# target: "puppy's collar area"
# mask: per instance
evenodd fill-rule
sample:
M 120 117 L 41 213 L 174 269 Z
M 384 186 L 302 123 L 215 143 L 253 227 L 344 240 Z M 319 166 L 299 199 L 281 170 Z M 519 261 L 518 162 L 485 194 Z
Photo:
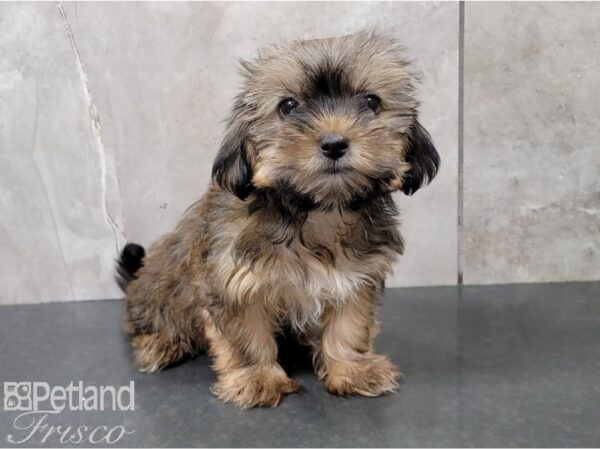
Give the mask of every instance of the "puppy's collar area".
M 248 204 L 248 214 L 253 214 L 260 210 L 270 207 L 280 212 L 282 217 L 290 219 L 294 222 L 298 220 L 304 220 L 308 212 L 319 208 L 319 204 L 312 199 L 309 195 L 298 192 L 288 185 L 282 185 L 277 188 L 259 188 L 254 190 Z
M 391 193 L 387 187 L 392 175 L 372 181 L 369 188 L 355 195 L 350 199 L 344 202 L 329 202 L 325 201 L 317 202 L 308 194 L 299 192 L 289 185 L 282 182 L 278 187 L 260 188 L 253 190 L 246 201 L 249 215 L 254 214 L 261 210 L 270 208 L 280 213 L 280 217 L 293 223 L 302 222 L 306 219 L 308 212 L 319 211 L 331 212 L 337 210 L 351 212 L 357 212 L 380 199 L 386 202 L 391 200 Z

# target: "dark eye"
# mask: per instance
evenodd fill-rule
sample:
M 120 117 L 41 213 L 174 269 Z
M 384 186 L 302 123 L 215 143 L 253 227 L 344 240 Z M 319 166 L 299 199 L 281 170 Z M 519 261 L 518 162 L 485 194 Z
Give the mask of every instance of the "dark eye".
M 279 106 L 279 110 L 282 116 L 286 116 L 290 114 L 298 105 L 298 103 L 295 99 L 291 98 L 287 98 L 282 101 Z
M 378 114 L 381 110 L 381 102 L 379 98 L 375 95 L 367 95 L 364 99 L 365 104 L 373 113 Z

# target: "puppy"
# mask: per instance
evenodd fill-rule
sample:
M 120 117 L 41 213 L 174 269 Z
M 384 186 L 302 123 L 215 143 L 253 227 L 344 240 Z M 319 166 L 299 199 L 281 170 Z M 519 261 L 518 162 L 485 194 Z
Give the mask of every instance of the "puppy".
M 340 395 L 376 396 L 396 389 L 400 373 L 387 357 L 375 354 L 372 341 L 378 329 L 374 311 L 386 277 L 403 248 L 392 191 L 400 190 L 410 195 L 435 176 L 440 159 L 427 131 L 419 124 L 414 80 L 395 41 L 372 33 L 361 33 L 344 37 L 295 42 L 285 47 L 274 47 L 263 52 L 254 61 L 242 63 L 245 85 L 237 97 L 212 172 L 213 182 L 205 195 L 189 208 L 175 230 L 151 246 L 147 254 L 137 244 L 128 244 L 122 253 L 119 270 L 127 286 L 126 330 L 130 333 L 135 363 L 143 371 L 156 372 L 188 355 L 207 350 L 218 378 L 212 390 L 219 399 L 245 407 L 278 405 L 283 395 L 298 391 L 299 383 L 288 377 L 277 361 L 276 335 L 285 326 L 311 348 L 315 370 L 329 392 Z

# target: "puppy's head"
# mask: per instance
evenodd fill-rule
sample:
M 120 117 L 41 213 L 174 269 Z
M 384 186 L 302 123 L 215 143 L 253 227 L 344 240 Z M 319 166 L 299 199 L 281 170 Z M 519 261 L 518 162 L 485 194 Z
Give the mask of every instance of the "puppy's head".
M 224 139 L 213 167 L 213 177 L 218 185 L 244 199 L 255 190 L 290 191 L 310 199 L 311 203 L 326 206 L 347 205 L 375 194 L 400 189 L 409 196 L 435 176 L 439 163 L 439 157 L 428 133 L 418 122 L 414 77 L 407 71 L 407 64 L 395 42 L 368 32 L 337 38 L 295 42 L 286 47 L 274 47 L 261 53 L 256 60 L 242 63 L 245 87 L 236 100 Z

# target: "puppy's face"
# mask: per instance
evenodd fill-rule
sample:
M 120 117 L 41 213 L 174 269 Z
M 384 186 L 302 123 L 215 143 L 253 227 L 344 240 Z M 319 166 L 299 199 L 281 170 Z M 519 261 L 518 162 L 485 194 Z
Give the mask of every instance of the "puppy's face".
M 243 64 L 245 79 L 244 89 L 237 99 L 222 146 L 213 168 L 213 175 L 220 186 L 244 198 L 254 190 L 290 191 L 307 197 L 315 204 L 327 206 L 345 205 L 377 193 L 401 189 L 409 195 L 436 175 L 439 157 L 427 133 L 417 121 L 417 102 L 414 96 L 414 81 L 394 42 L 371 34 L 362 33 L 340 38 L 296 42 L 285 48 L 272 48 L 263 53 L 255 61 Z

